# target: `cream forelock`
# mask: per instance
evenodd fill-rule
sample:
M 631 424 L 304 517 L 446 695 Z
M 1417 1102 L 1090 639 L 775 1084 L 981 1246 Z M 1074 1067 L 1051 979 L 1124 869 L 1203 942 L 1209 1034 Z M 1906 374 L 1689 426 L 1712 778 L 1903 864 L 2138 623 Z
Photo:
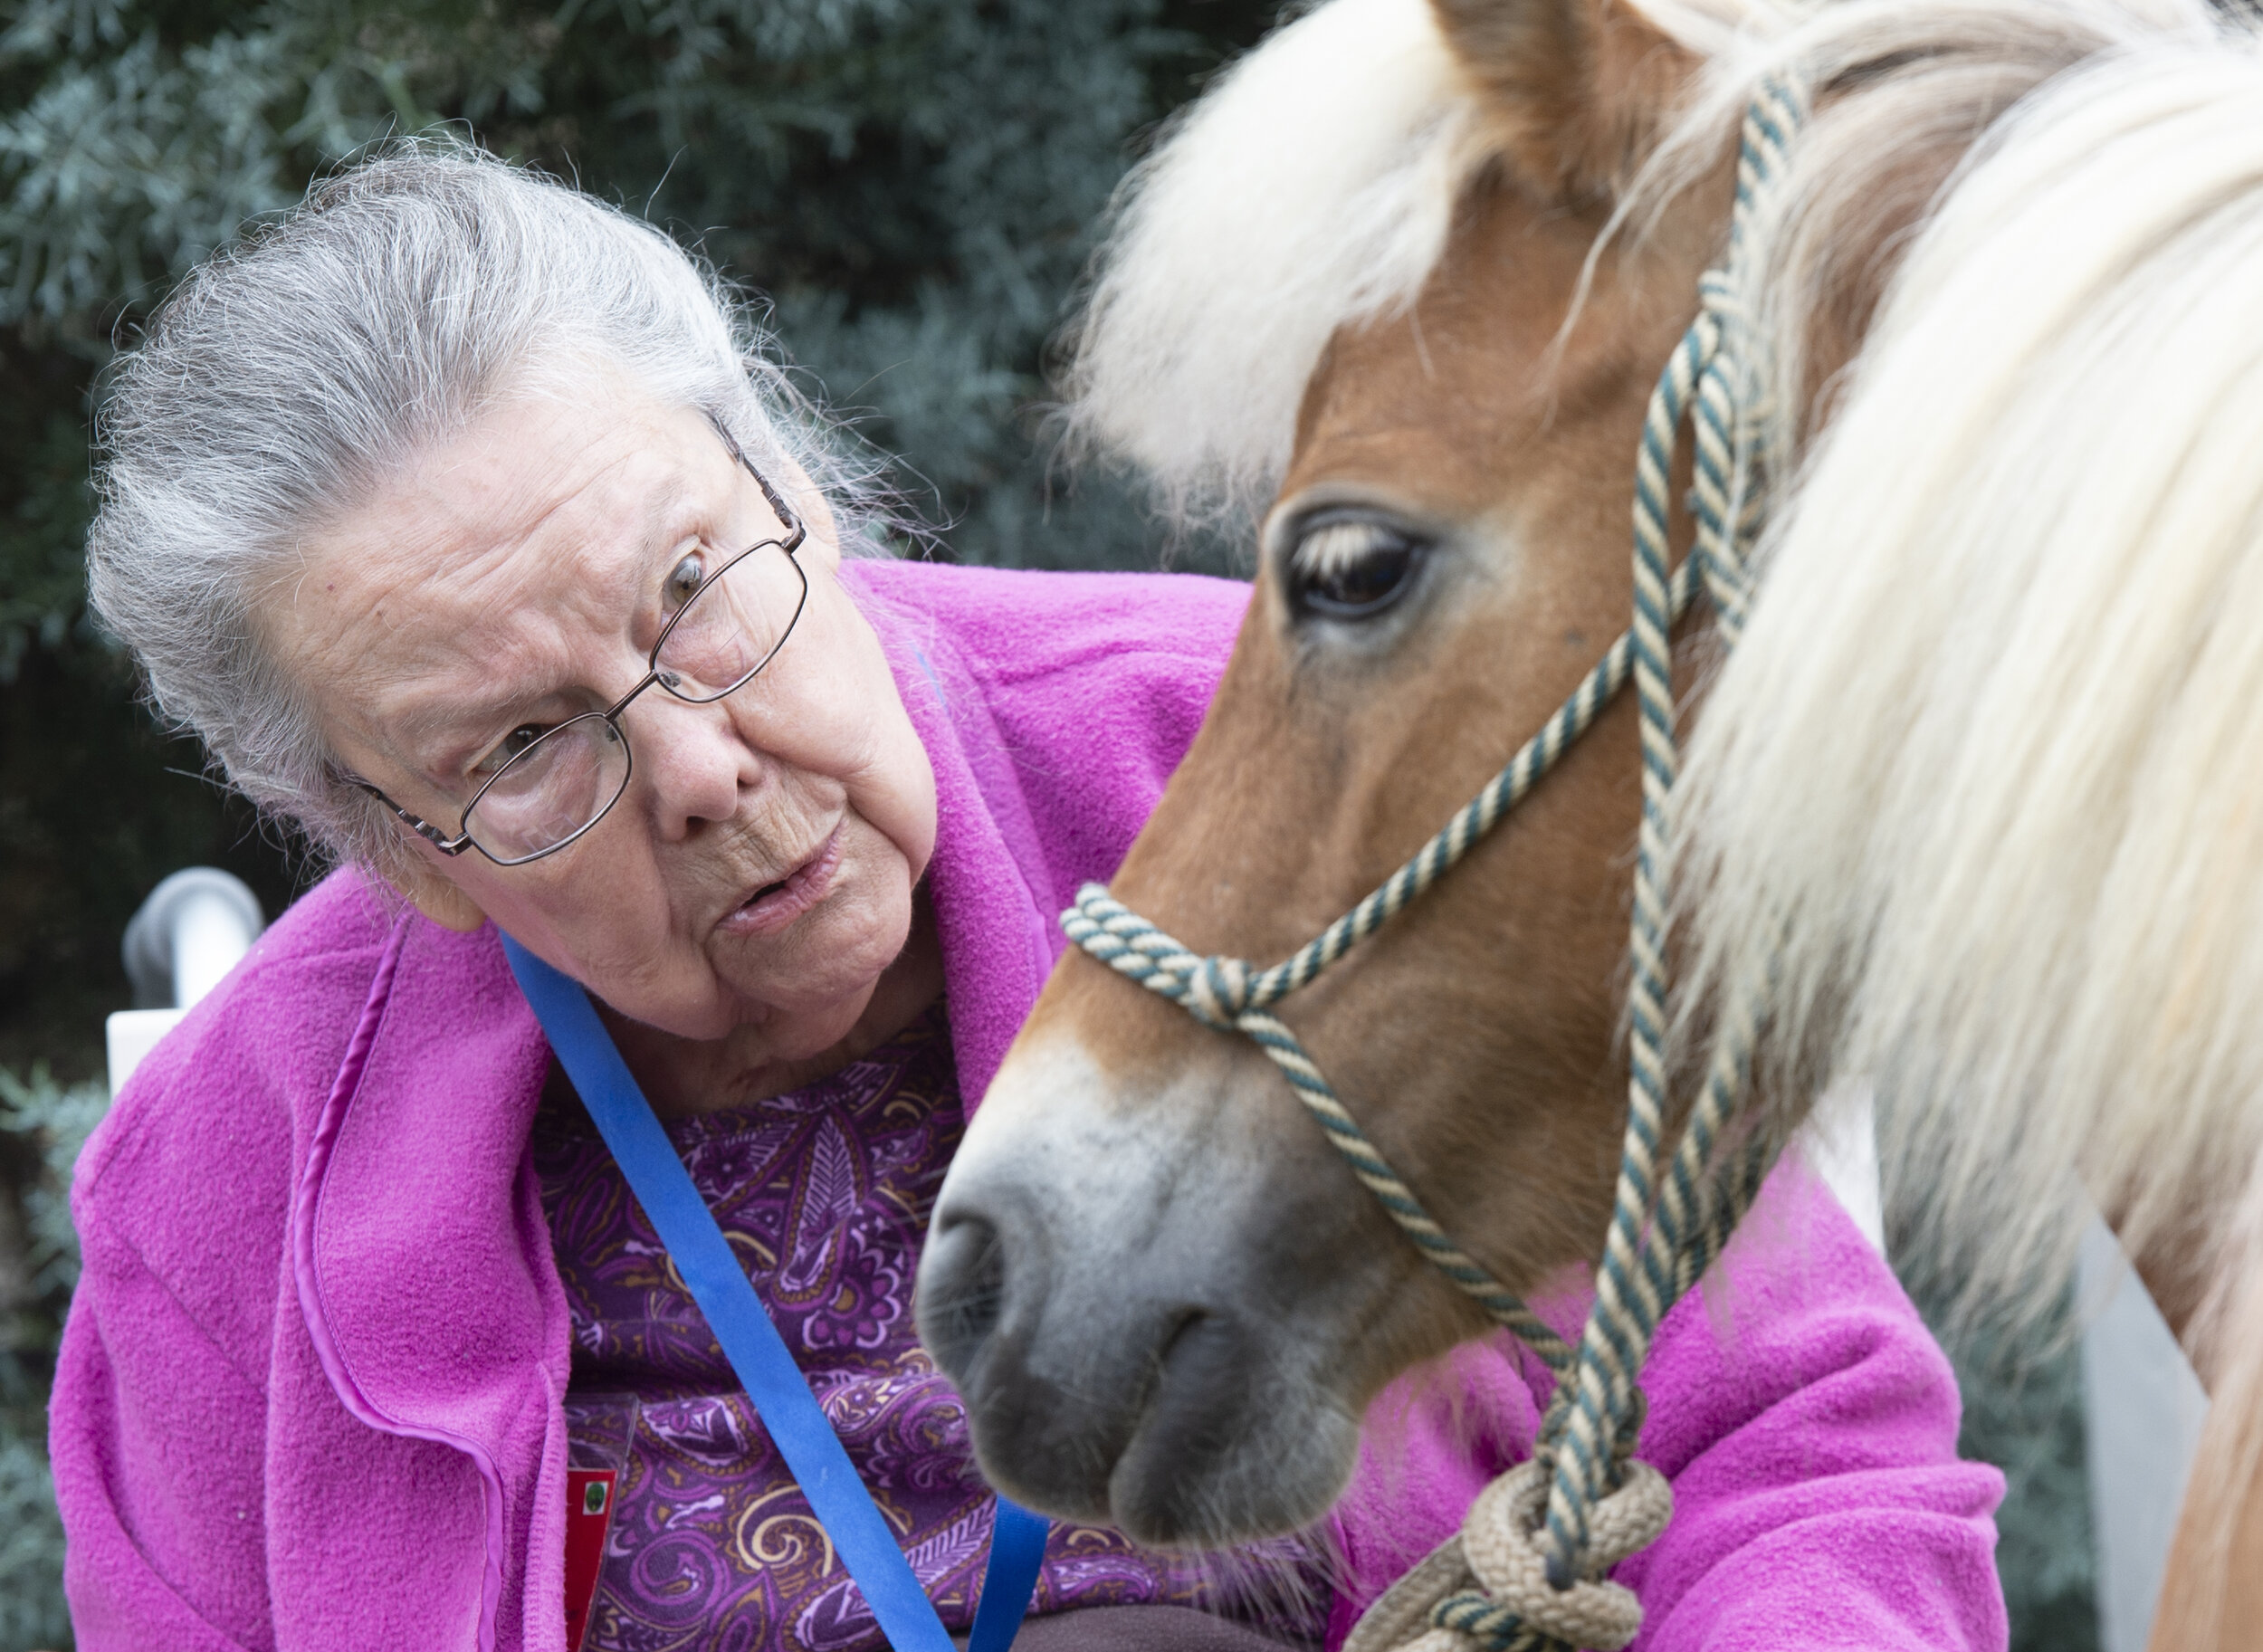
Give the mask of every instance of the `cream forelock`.
M 1074 345 L 1068 377 L 1070 433 L 1080 446 L 1134 463 L 1156 482 L 1167 508 L 1180 520 L 1219 516 L 1264 502 L 1287 463 L 1299 401 L 1330 336 L 1341 326 L 1409 302 L 1443 251 L 1460 186 L 1475 160 L 1470 103 L 1425 0 L 1333 0 L 1280 30 L 1225 75 L 1123 186 Z

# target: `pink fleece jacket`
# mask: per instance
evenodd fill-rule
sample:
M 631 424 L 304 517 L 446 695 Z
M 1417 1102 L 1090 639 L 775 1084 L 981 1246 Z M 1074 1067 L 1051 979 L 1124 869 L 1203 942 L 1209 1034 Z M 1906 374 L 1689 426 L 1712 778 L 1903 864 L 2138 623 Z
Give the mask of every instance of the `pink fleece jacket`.
M 344 871 L 301 899 L 144 1065 L 84 1153 L 72 1197 L 86 1262 L 66 1333 L 51 1418 L 53 1467 L 70 1541 L 67 1582 L 81 1652 L 396 1649 L 561 1652 L 568 1319 L 527 1147 L 549 1054 L 489 930 L 462 936 L 394 912 Z M 1958 1399 L 1950 1371 L 1892 1278 L 1819 1184 L 1795 1168 L 1776 1177 L 1721 1301 L 1685 1303 L 1658 1337 L 1642 1453 L 1674 1479 L 1677 1511 L 1666 1536 L 1621 1570 L 1647 1602 L 1643 1648 L 2001 1648 L 2006 1630 L 1991 1557 L 1997 1475 L 1954 1459 Z M 1198 727 L 1248 598 L 1246 587 L 1184 577 L 1053 576 L 862 563 L 845 577 L 881 635 L 937 776 L 941 818 L 931 876 L 963 1093 L 979 1099 L 1063 945 L 1054 918 L 1081 882 L 1114 869 Z M 1360 1475 L 1332 1523 L 1346 1563 L 1331 1641 L 1399 1571 L 1451 1531 L 1482 1483 L 1530 1448 L 1534 1390 L 1510 1353 L 1485 1346 L 1454 1361 L 1452 1389 L 1386 1404 Z

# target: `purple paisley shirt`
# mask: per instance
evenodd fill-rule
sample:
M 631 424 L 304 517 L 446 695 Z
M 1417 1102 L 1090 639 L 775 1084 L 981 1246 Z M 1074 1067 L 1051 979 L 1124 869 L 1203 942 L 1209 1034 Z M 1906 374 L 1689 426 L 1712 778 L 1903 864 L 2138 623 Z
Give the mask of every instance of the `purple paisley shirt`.
M 885 1644 L 587 1115 L 571 1100 L 547 1099 L 533 1130 L 533 1158 L 573 1323 L 573 1384 L 567 1410 L 578 1448 L 628 1447 L 584 1652 L 867 1652 Z M 667 1125 L 670 1134 L 949 1628 L 967 1631 L 988 1551 L 992 1501 L 971 1460 L 962 1402 L 915 1340 L 910 1293 L 930 1209 L 964 1126 L 948 1024 L 939 1007 L 857 1063 L 797 1092 Z M 1318 1642 L 1330 1602 L 1317 1556 L 1293 1543 L 1204 1560 L 1142 1552 L 1115 1532 L 1055 1523 L 1032 1612 L 1156 1601 L 1195 1606 L 1237 1617 L 1284 1641 Z

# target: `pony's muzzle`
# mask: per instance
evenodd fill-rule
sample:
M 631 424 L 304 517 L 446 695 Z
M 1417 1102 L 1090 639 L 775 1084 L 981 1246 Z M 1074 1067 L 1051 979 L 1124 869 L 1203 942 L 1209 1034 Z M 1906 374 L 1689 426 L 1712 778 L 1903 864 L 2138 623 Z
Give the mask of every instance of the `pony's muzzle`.
M 1198 1034 L 1178 1010 L 1158 1003 L 1153 1010 L 1184 1044 L 1172 1059 L 1112 1072 L 1074 1034 L 1024 1037 L 992 1084 L 939 1191 L 915 1294 L 921 1336 L 965 1399 L 975 1458 L 996 1488 L 1047 1514 L 1113 1525 L 1148 1545 L 1201 1546 L 1294 1530 L 1323 1514 L 1351 1472 L 1365 1393 L 1361 1351 L 1419 1259 L 1394 1237 L 1265 1059 L 1241 1041 Z M 1106 1006 L 1139 1005 L 1139 994 L 1106 979 Z
M 1251 1437 L 1266 1360 L 1256 1330 L 1222 1303 L 1150 1295 L 1129 1268 L 1103 1284 L 1047 1252 L 1036 1224 L 958 1208 L 940 1214 L 920 1278 L 921 1337 L 964 1397 L 978 1460 L 991 1483 L 1018 1500 L 1058 1516 L 1111 1523 L 1153 1545 L 1198 1544 L 1236 1535 L 1254 1510 L 1245 1505 L 1227 1531 L 1215 1469 Z
M 1042 1193 L 1011 1184 L 983 1194 L 956 1191 L 939 1209 L 921 1272 L 917 1303 L 922 1340 L 965 1399 L 977 1456 L 989 1480 L 1016 1498 L 1063 1517 L 1124 1523 L 1114 1494 L 1118 1471 L 1156 1424 L 1177 1435 L 1170 1413 L 1216 1405 L 1219 1313 L 1205 1305 L 1155 1303 L 1125 1275 L 1098 1281 L 1055 1240 Z

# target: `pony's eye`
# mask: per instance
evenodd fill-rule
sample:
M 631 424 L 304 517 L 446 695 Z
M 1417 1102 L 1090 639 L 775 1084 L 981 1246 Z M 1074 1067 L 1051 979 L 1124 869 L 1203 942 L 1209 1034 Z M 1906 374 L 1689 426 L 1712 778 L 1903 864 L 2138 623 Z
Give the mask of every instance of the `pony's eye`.
M 1318 520 L 1303 530 L 1286 563 L 1291 598 L 1300 610 L 1322 617 L 1348 620 L 1365 619 L 1384 611 L 1408 589 L 1426 548 L 1425 542 L 1384 523 L 1367 519 L 1340 518 Z

